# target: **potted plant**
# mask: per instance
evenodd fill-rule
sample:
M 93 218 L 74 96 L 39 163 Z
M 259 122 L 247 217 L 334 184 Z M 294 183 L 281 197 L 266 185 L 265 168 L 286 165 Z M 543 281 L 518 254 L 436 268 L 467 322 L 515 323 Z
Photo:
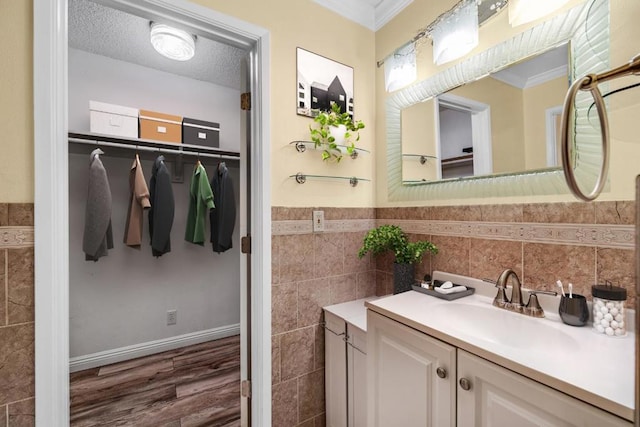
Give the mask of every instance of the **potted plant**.
M 359 259 L 370 252 L 374 255 L 378 255 L 390 251 L 394 253 L 394 294 L 410 290 L 414 280 L 415 264 L 421 261 L 423 255 L 428 251 L 434 254 L 438 253 L 437 247 L 429 241 L 424 241 L 410 242 L 407 236 L 399 226 L 391 225 L 382 225 L 369 231 L 364 238 L 363 244 L 358 253 Z
M 360 140 L 359 130 L 364 129 L 365 126 L 362 121 L 354 121 L 351 115 L 347 112 L 341 112 L 340 106 L 336 103 L 331 103 L 331 111 L 321 111 L 314 118 L 314 122 L 318 127 L 310 127 L 311 139 L 316 149 L 322 149 L 322 160 L 339 162 L 342 158 L 343 153 L 340 147 L 342 144 L 346 149 L 347 154 L 353 155 L 356 148 L 354 143 Z M 355 141 L 351 140 L 355 135 Z

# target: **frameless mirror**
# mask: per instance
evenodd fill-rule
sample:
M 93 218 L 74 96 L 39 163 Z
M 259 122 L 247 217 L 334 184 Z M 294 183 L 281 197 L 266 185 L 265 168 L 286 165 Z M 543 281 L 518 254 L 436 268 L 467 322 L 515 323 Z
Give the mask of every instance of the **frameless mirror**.
M 396 92 L 387 99 L 386 106 L 388 192 L 389 200 L 455 199 L 476 197 L 517 196 L 568 193 L 555 151 L 547 141 L 554 141 L 559 109 L 570 79 L 609 68 L 609 0 L 591 0 L 562 13 L 444 71 Z M 555 54 L 571 59 L 568 65 L 568 76 L 556 79 L 564 83 L 544 105 L 536 107 L 538 117 L 544 109 L 544 120 L 528 121 L 523 114 L 519 119 L 505 117 L 509 109 L 504 101 L 488 108 L 492 117 L 482 119 L 480 111 L 489 102 L 474 99 L 470 92 L 487 91 L 473 86 L 486 81 L 506 86 L 498 77 L 507 64 L 517 64 L 528 58 L 537 57 L 561 46 L 566 50 Z M 446 130 L 438 129 L 447 115 L 455 120 L 471 121 L 471 136 L 458 136 L 453 139 L 472 138 L 450 153 L 439 140 L 448 138 Z M 574 143 L 578 158 L 599 142 L 599 129 L 589 126 L 579 126 L 579 132 L 574 133 Z M 583 123 L 590 103 L 586 97 L 576 108 L 576 123 Z M 473 164 L 473 172 L 453 171 L 455 162 Z M 477 138 L 503 143 L 500 147 L 474 143 Z M 456 114 L 464 110 L 471 110 L 472 116 L 462 119 Z M 589 168 L 580 173 L 587 180 L 593 172 Z M 442 159 L 454 159 L 444 163 L 451 172 L 443 172 Z M 481 123 L 473 126 L 474 118 Z
M 402 169 L 404 183 L 505 173 L 517 173 L 561 166 L 559 151 L 559 123 L 564 95 L 569 87 L 568 70 L 568 43 L 504 68 L 478 80 L 470 82 L 424 102 L 402 109 L 401 116 Z M 426 129 L 421 129 L 427 121 L 431 126 Z

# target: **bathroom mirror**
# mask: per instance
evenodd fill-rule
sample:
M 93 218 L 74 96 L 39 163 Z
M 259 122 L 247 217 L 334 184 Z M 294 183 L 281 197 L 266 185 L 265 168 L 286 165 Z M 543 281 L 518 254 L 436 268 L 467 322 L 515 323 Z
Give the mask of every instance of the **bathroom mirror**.
M 560 120 L 564 96 L 570 84 L 568 76 L 569 42 L 451 90 L 428 100 L 401 110 L 402 175 L 404 183 L 507 173 L 519 173 L 547 168 L 561 167 L 561 158 L 559 154 L 559 139 Z
M 447 98 L 448 92 L 504 69 L 506 64 L 513 64 L 551 50 L 562 45 L 569 45 L 569 79 L 609 68 L 609 0 L 591 0 L 560 14 L 450 68 L 401 90 L 389 97 L 386 102 L 387 154 L 387 177 L 389 201 L 437 199 L 454 199 L 554 194 L 569 193 L 562 172 L 558 167 L 547 167 L 524 171 L 502 171 L 498 173 L 451 178 L 438 180 L 438 173 L 408 176 L 404 178 L 403 171 L 409 163 L 423 167 L 436 164 L 437 151 L 415 152 L 416 146 L 407 147 L 403 152 L 403 135 L 411 138 L 411 132 L 422 135 L 433 134 L 435 125 L 434 113 L 437 97 Z M 590 164 L 598 162 L 591 154 L 597 151 L 596 146 L 599 142 L 599 129 L 588 124 L 573 135 L 577 159 L 590 159 L 586 165 L 578 163 L 577 175 L 586 182 L 596 177 L 598 168 Z M 584 123 L 590 103 L 587 97 L 578 100 L 576 110 L 576 123 Z M 418 122 L 414 127 L 401 125 L 403 120 L 408 123 L 416 118 L 410 116 L 431 117 Z

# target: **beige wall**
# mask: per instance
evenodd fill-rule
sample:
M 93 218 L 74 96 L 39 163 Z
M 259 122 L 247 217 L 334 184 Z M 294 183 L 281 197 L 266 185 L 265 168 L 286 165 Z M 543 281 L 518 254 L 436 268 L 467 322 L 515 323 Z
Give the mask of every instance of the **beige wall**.
M 427 101 L 429 102 L 418 103 L 404 110 L 401 116 L 402 136 L 403 134 L 402 145 L 403 153 L 410 154 L 416 154 L 436 157 L 437 152 L 436 149 L 436 142 L 434 128 L 435 124 L 434 107 L 434 101 Z M 437 169 L 433 160 L 429 160 L 424 164 L 420 163 L 419 158 L 413 157 L 404 157 L 402 166 L 403 180 L 409 181 L 432 180 L 437 178 Z
M 374 206 L 374 183 L 361 183 L 354 189 L 345 182 L 309 181 L 301 186 L 288 176 L 300 171 L 310 174 L 356 176 L 371 179 L 373 174 L 374 154 L 361 156 L 356 160 L 346 159 L 340 164 L 324 164 L 316 151 L 299 154 L 289 145 L 290 141 L 307 138 L 310 119 L 296 115 L 296 47 L 301 47 L 354 67 L 355 116 L 369 126 L 361 132 L 361 147 L 372 150 L 375 141 L 374 88 L 375 61 L 373 32 L 341 17 L 309 1 L 296 2 L 280 0 L 261 2 L 246 0 L 232 2 L 212 0 L 199 0 L 202 5 L 267 28 L 271 35 L 271 141 L 272 201 L 274 205 L 289 206 L 327 205 L 332 206 Z M 0 158 L 0 201 L 11 202 L 33 201 L 34 193 L 33 151 L 32 18 L 32 2 L 28 0 L 0 2 L 0 34 L 6 42 L 0 46 L 0 53 L 5 60 L 0 63 L 0 90 L 3 95 L 0 101 L 0 125 L 3 130 L 2 154 Z M 316 29 L 313 23 L 321 23 Z
M 610 184 L 598 200 L 630 200 L 634 198 L 635 176 L 640 173 L 640 165 L 632 159 L 640 158 L 640 139 L 633 135 L 633 121 L 640 113 L 640 105 L 638 101 L 638 89 L 610 100 L 610 117 L 612 145 L 610 175 Z M 422 28 L 456 3 L 455 0 L 437 2 L 414 2 L 383 28 L 376 32 L 376 59 L 381 60 L 409 40 Z M 610 32 L 611 44 L 610 65 L 615 66 L 625 63 L 638 52 L 637 46 L 627 41 L 640 38 L 640 29 L 634 19 L 640 14 L 640 2 L 633 0 L 610 1 Z M 389 202 L 387 188 L 387 165 L 385 156 L 376 156 L 376 206 L 454 205 L 469 204 L 570 201 L 575 200 L 570 194 L 556 196 L 473 198 L 431 201 L 427 200 L 408 202 Z M 475 55 L 540 23 L 546 18 L 513 28 L 508 23 L 507 13 L 500 13 L 480 29 L 480 43 L 468 56 Z M 422 41 L 417 50 L 418 81 L 453 66 L 467 57 L 437 67 L 433 63 L 430 43 Z M 384 69 L 378 68 L 376 76 L 376 115 L 384 117 L 386 100 L 389 95 L 384 90 Z M 386 151 L 386 126 L 384 120 L 378 120 L 376 128 L 376 152 L 381 153 Z M 558 13 L 585 2 L 584 0 L 572 0 L 560 9 Z
M 451 94 L 489 105 L 491 110 L 491 123 L 493 171 L 497 173 L 511 172 L 525 170 L 524 143 L 523 94 L 521 90 L 505 83 L 492 78 L 485 78 L 469 84 L 462 86 L 451 91 Z
M 0 202 L 32 202 L 34 195 L 33 146 L 33 89 L 32 80 L 33 72 L 32 49 L 33 38 L 32 11 L 32 2 L 28 0 L 9 1 L 3 0 L 0 4 L 0 37 L 3 41 L 0 45 L 0 101 L 0 129 L 2 133 L 2 139 L 0 143 Z
M 564 98 L 568 88 L 567 76 L 552 80 L 531 88 L 528 88 L 523 91 L 524 115 L 524 135 L 525 157 L 525 169 L 527 170 L 547 167 L 546 156 L 546 110 L 553 107 L 562 106 Z

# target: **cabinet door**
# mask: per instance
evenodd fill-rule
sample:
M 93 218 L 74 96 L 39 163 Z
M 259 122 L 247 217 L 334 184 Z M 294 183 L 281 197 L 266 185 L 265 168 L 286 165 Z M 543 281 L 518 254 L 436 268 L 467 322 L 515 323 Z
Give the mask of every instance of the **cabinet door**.
M 326 423 L 327 427 L 347 427 L 347 359 L 346 344 L 344 340 L 346 333 L 346 325 L 344 320 L 325 311 L 325 381 Z
M 466 390 L 458 383 L 458 426 L 463 427 L 500 427 L 507 426 L 530 427 L 573 426 L 590 426 L 607 427 L 620 426 L 631 427 L 628 422 L 569 396 L 464 351 L 458 349 L 458 376 L 468 381 L 465 385 Z
M 348 353 L 348 403 L 349 427 L 368 427 L 367 422 L 367 393 L 366 350 L 366 333 L 348 324 L 347 328 L 349 340 Z
M 397 426 L 410 427 L 443 427 L 455 425 L 455 381 L 456 377 L 455 348 L 438 340 L 369 310 L 367 318 L 367 364 L 370 392 L 368 398 L 368 422 L 370 426 L 381 427 Z M 437 374 L 438 367 L 440 374 L 445 378 L 440 378 Z

